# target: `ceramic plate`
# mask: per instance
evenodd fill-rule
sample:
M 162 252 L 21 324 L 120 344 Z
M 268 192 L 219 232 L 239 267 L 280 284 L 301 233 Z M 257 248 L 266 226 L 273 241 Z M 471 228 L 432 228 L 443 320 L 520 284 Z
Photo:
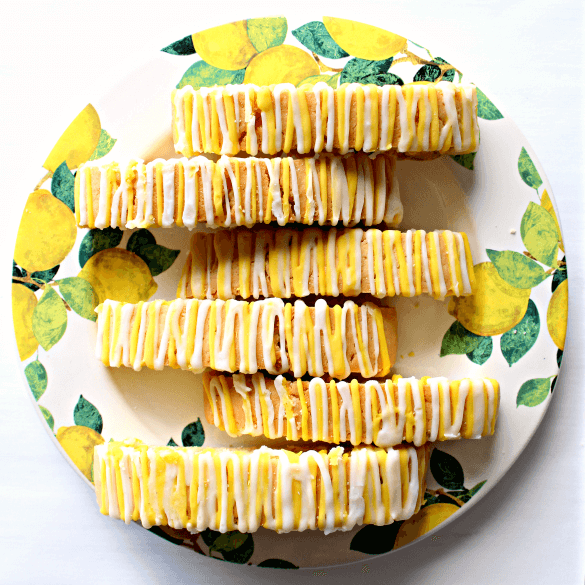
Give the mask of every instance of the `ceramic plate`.
M 429 49 L 393 33 L 356 22 L 330 18 L 309 22 L 283 17 L 239 21 L 178 40 L 154 54 L 103 97 L 88 96 L 90 102 L 65 131 L 35 177 L 28 178 L 32 191 L 26 200 L 15 249 L 12 279 L 14 323 L 23 376 L 56 443 L 91 486 L 93 445 L 135 436 L 147 443 L 218 446 L 259 444 L 260 439 L 232 439 L 204 421 L 201 377 L 185 371 L 106 369 L 94 356 L 96 303 L 108 297 L 135 302 L 149 298 L 173 298 L 188 248 L 189 232 L 182 228 L 131 231 L 74 229 L 73 186 L 76 167 L 88 160 L 105 159 L 172 157 L 170 91 L 175 87 L 250 82 L 259 84 L 324 80 L 333 86 L 348 81 L 383 85 L 435 80 L 474 81 Z M 396 550 L 461 514 L 496 484 L 527 444 L 542 419 L 553 392 L 562 358 L 567 320 L 568 283 L 563 244 L 551 190 L 530 146 L 512 121 L 478 88 L 481 144 L 477 155 L 446 156 L 430 161 L 398 161 L 397 170 L 405 213 L 402 228 L 463 230 L 469 235 L 478 285 L 474 301 L 439 302 L 427 297 L 391 299 L 399 315 L 399 357 L 394 371 L 406 376 L 493 377 L 501 383 L 501 408 L 495 436 L 479 440 L 441 443 L 433 452 L 424 507 L 413 519 L 384 527 L 362 527 L 326 536 L 319 532 L 278 535 L 263 529 L 251 535 L 229 534 L 220 538 L 213 530 L 194 535 L 153 527 L 152 532 L 204 555 L 237 563 L 286 568 L 337 565 Z M 100 266 L 89 280 L 87 266 Z

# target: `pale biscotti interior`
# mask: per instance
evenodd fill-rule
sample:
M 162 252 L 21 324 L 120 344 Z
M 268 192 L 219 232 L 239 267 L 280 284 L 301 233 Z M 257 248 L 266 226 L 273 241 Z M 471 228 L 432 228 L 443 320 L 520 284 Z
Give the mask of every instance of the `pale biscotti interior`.
M 494 433 L 499 404 L 499 385 L 495 380 L 481 378 L 450 381 L 445 378 L 403 378 L 397 375 L 385 380 L 370 380 L 362 384 L 354 379 L 350 381 L 325 381 L 321 378 L 289 380 L 283 376 L 273 377 L 259 373 L 251 376 L 236 374 L 229 376 L 217 373 L 205 373 L 204 377 L 206 418 L 209 423 L 235 437 L 243 435 L 263 436 L 273 439 L 284 437 L 290 441 L 323 441 L 336 444 L 350 442 L 354 445 L 371 444 L 386 448 L 406 442 L 419 446 L 425 443 L 457 439 L 477 439 Z
M 296 88 L 289 84 L 279 84 L 267 87 L 248 85 L 234 85 L 223 88 L 202 88 L 196 91 L 190 85 L 172 92 L 173 136 L 176 152 L 189 156 L 202 153 L 235 154 L 242 152 L 253 155 L 295 151 L 301 154 L 320 151 L 347 153 L 349 149 L 368 152 L 388 151 L 415 155 L 422 152 L 461 154 L 476 151 L 479 141 L 479 130 L 477 124 L 477 98 L 475 86 L 442 81 L 438 83 L 376 86 L 351 83 L 333 89 L 323 82 Z
M 135 440 L 98 445 L 95 449 L 94 473 L 98 503 L 102 513 L 125 521 L 140 520 L 145 527 L 165 525 L 194 532 L 205 530 L 254 532 L 261 526 L 282 533 L 299 530 L 347 531 L 360 524 L 384 525 L 411 517 L 422 505 L 429 451 L 426 447 L 401 446 L 388 449 L 365 447 L 345 451 L 341 446 L 329 450 L 293 449 L 229 449 L 165 447 L 149 447 Z
M 379 297 L 431 295 L 436 298 L 471 295 L 474 284 L 473 263 L 466 234 L 446 230 L 427 233 L 421 229 L 406 231 L 351 228 L 346 230 L 309 228 L 301 231 L 289 229 L 259 229 L 252 231 L 245 229 L 193 234 L 177 293 L 182 298 L 220 299 L 260 297 L 300 298 L 313 294 L 328 296 L 355 296 L 366 293 Z

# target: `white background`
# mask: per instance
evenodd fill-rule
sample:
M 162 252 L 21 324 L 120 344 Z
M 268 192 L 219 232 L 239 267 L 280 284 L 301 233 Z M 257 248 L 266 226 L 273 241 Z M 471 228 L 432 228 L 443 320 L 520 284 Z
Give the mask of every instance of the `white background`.
M 575 584 L 584 582 L 585 514 L 584 351 L 585 194 L 583 189 L 584 83 L 584 3 L 580 0 L 450 0 L 322 2 L 259 3 L 191 2 L 5 2 L 0 2 L 0 99 L 2 187 L 2 242 L 0 300 L 3 336 L 0 342 L 0 369 L 3 373 L 0 397 L 0 584 L 147 583 L 291 583 L 311 581 L 324 583 L 474 584 Z M 81 481 L 50 440 L 14 367 L 18 360 L 12 333 L 8 274 L 20 215 L 31 186 L 43 175 L 42 164 L 57 138 L 86 103 L 116 83 L 136 60 L 196 30 L 237 19 L 278 14 L 288 10 L 305 14 L 307 21 L 329 14 L 376 24 L 420 42 L 465 72 L 514 119 L 539 157 L 551 183 L 560 212 L 570 276 L 570 322 L 562 370 L 550 408 L 533 440 L 499 485 L 465 515 L 429 539 L 385 557 L 339 569 L 280 571 L 243 567 L 206 559 L 165 541 L 136 526 L 128 527 L 99 515 L 92 491 Z

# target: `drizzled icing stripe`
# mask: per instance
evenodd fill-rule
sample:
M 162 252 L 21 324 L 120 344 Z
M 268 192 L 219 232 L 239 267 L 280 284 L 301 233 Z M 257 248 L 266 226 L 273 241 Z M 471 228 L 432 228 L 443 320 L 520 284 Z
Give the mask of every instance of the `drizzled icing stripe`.
M 479 139 L 477 120 L 477 98 L 475 86 L 442 81 L 435 84 L 392 86 L 361 85 L 356 83 L 342 84 L 335 90 L 323 82 L 296 88 L 289 84 L 279 84 L 268 87 L 258 87 L 254 85 L 229 85 L 224 88 L 204 88 L 196 91 L 190 85 L 172 92 L 173 133 L 176 152 L 188 156 L 201 153 L 230 154 L 246 153 L 256 156 L 259 152 L 270 155 L 295 150 L 300 153 L 327 151 L 345 153 L 350 149 L 366 151 L 392 151 L 401 153 L 440 152 L 461 154 L 477 150 Z M 206 138 L 208 132 L 217 137 L 215 142 Z M 235 115 L 243 109 L 244 117 Z M 186 122 L 193 119 L 190 127 Z
M 326 382 L 320 378 L 314 378 L 310 381 L 290 381 L 281 376 L 270 378 L 262 374 L 226 376 L 214 373 L 206 373 L 203 380 L 206 391 L 205 409 L 207 421 L 234 437 L 247 434 L 275 439 L 322 441 L 333 443 L 349 441 L 354 445 L 371 444 L 386 448 L 408 441 L 419 447 L 429 441 L 440 441 L 464 438 L 480 438 L 494 433 L 499 404 L 499 385 L 495 380 L 484 378 L 450 381 L 445 378 L 403 378 L 397 374 L 386 380 L 370 380 L 365 383 L 349 382 Z M 257 398 L 259 388 L 263 388 L 263 400 L 254 425 L 246 415 Z M 264 421 L 269 421 L 271 425 L 268 432 Z
M 136 439 L 97 445 L 94 454 L 94 473 L 97 499 L 102 513 L 129 523 L 131 519 L 140 520 L 145 528 L 164 525 L 197 533 L 203 530 L 254 532 L 261 526 L 282 533 L 317 529 L 325 532 L 346 531 L 363 524 L 384 525 L 409 518 L 420 509 L 426 485 L 425 478 L 429 460 L 429 448 L 404 446 L 387 449 L 365 447 L 348 450 L 338 447 L 328 450 L 304 450 L 296 452 L 264 447 L 252 450 L 170 447 L 149 447 Z
M 364 292 L 380 298 L 388 296 L 413 296 L 425 293 L 441 299 L 449 295 L 461 296 L 473 294 L 473 263 L 465 234 L 448 232 L 400 231 L 355 228 L 346 230 L 309 228 L 302 231 L 286 229 L 235 230 L 193 234 L 188 255 L 176 295 L 182 298 L 230 299 L 235 297 L 254 298 L 275 296 L 279 298 L 302 297 L 312 294 L 354 296 Z
M 223 156 L 215 163 L 202 156 L 169 160 L 157 159 L 146 164 L 138 159 L 124 163 L 112 162 L 105 165 L 95 162 L 88 162 L 80 166 L 75 183 L 76 221 L 80 227 L 99 228 L 137 228 L 183 226 L 192 229 L 200 224 L 215 228 L 276 222 L 280 225 L 291 223 L 352 226 L 359 222 L 369 225 L 384 223 L 394 228 L 402 222 L 403 212 L 398 183 L 395 176 L 395 157 L 388 155 L 367 155 L 363 153 L 351 153 L 341 158 L 325 154 L 306 159 L 288 157 L 268 159 L 253 158 L 241 159 Z
M 388 375 L 396 355 L 396 313 L 394 309 L 377 307 L 370 303 L 359 305 L 347 300 L 343 306 L 329 306 L 320 298 L 312 308 L 300 300 L 285 304 L 280 298 L 252 302 L 229 300 L 177 300 L 171 301 L 161 300 L 131 304 L 108 300 L 98 307 L 96 355 L 107 366 L 118 367 L 122 365 L 139 370 L 143 367 L 159 370 L 167 366 L 201 372 L 207 367 L 228 372 L 256 373 L 260 369 L 276 374 L 292 371 L 297 378 L 307 373 L 313 376 L 329 375 L 338 378 L 344 378 L 354 371 L 368 377 Z M 225 417 L 226 410 L 217 414 Z

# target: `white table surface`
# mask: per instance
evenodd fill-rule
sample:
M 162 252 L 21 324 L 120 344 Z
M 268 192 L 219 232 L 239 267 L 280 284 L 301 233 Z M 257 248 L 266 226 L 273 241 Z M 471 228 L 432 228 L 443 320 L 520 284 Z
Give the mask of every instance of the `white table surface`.
M 478 584 L 583 584 L 585 495 L 584 364 L 585 193 L 583 188 L 584 86 L 584 3 L 580 0 L 478 0 L 355 2 L 227 3 L 123 1 L 92 2 L 0 2 L 0 99 L 2 184 L 2 271 L 5 277 L 0 288 L 3 332 L 0 348 L 0 368 L 4 372 L 0 395 L 0 584 L 44 583 L 253 583 L 318 581 L 323 583 Z M 18 222 L 32 179 L 40 178 L 40 165 L 73 115 L 125 73 L 135 60 L 199 29 L 237 19 L 287 11 L 305 11 L 310 17 L 328 14 L 374 23 L 426 44 L 462 70 L 473 73 L 474 81 L 514 119 L 539 157 L 551 183 L 560 212 L 570 275 L 570 322 L 562 370 L 549 411 L 531 443 L 499 485 L 464 516 L 432 537 L 404 550 L 348 567 L 318 571 L 278 571 L 237 566 L 203 558 L 154 536 L 137 526 L 128 527 L 99 515 L 92 491 L 82 482 L 55 447 L 40 422 L 15 367 L 17 357 L 12 332 L 8 275 Z

